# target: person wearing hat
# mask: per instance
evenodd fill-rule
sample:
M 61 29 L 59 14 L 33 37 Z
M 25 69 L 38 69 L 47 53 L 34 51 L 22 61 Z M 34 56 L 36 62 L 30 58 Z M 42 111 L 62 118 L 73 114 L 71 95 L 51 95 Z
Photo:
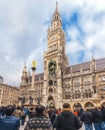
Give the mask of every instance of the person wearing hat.
M 55 120 L 53 125 L 55 126 L 53 127 L 57 129 L 55 130 L 77 130 L 81 128 L 82 127 L 82 123 L 81 125 L 80 121 L 77 116 L 72 113 L 70 109 L 70 104 L 69 103 L 65 103 L 64 102 L 63 107 L 61 114 L 59 114 Z
M 44 130 L 42 129 L 48 130 L 52 130 L 52 126 L 51 122 L 49 118 L 45 116 L 45 107 L 40 104 L 38 104 L 35 109 L 36 113 L 36 115 L 32 118 L 28 120 L 30 121 L 28 121 L 24 130 L 35 130 L 39 129 L 42 130 L 40 129 Z

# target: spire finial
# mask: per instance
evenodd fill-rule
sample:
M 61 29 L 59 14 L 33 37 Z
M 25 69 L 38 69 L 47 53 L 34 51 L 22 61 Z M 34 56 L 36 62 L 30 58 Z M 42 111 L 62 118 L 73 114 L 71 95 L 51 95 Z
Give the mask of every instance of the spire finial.
M 93 53 L 92 55 L 92 61 L 94 58 Z
M 24 66 L 26 66 L 26 60 L 24 63 Z
M 23 72 L 27 72 L 27 70 L 25 69 L 27 69 L 26 65 L 26 61 L 25 60 L 23 68 Z
M 58 1 L 56 1 L 56 12 L 58 12 Z
M 92 53 L 92 61 L 96 59 L 94 57 Z

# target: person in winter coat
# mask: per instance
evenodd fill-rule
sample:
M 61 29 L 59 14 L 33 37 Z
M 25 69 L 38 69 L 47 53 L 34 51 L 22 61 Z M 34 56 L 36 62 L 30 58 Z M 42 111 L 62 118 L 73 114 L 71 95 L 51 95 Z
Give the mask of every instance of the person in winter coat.
M 36 114 L 33 118 L 29 119 L 28 124 L 27 122 L 26 126 L 24 130 L 38 130 L 36 129 L 40 130 L 38 129 L 43 130 L 52 130 L 53 129 L 52 126 L 51 122 L 49 118 L 45 116 L 45 107 L 40 104 L 38 104 L 35 109 L 36 113 Z
M 18 105 L 17 109 L 14 110 L 13 115 L 18 118 L 20 119 L 21 117 L 21 107 L 19 106 Z
M 32 108 L 30 108 L 29 113 L 29 119 L 34 117 L 35 115 L 35 110 L 32 106 Z
M 89 110 L 85 110 L 87 111 L 84 111 L 80 117 L 80 119 L 83 123 L 84 121 L 85 129 L 86 130 L 93 130 L 92 121 L 93 123 L 93 115 Z
M 102 119 L 103 130 L 105 130 L 105 107 L 103 105 L 101 109 L 102 115 L 103 116 Z
M 20 121 L 18 117 L 17 119 L 16 117 L 12 115 L 14 111 L 14 107 L 12 105 L 8 105 L 5 109 L 5 112 L 6 116 L 0 118 L 0 130 L 19 130 L 20 125 Z
M 0 107 L 0 116 L 1 118 L 4 114 L 4 110 L 3 107 Z
M 78 117 L 73 114 L 70 110 L 70 105 L 68 103 L 64 103 L 63 105 L 63 109 L 61 113 L 62 114 L 59 114 L 55 120 L 53 125 L 55 126 L 53 127 L 57 129 L 55 130 L 77 130 L 81 128 L 82 126 L 82 125 L 79 120 Z
M 92 113 L 93 113 L 94 119 L 94 126 L 95 130 L 103 130 L 103 129 L 102 126 L 103 128 L 102 120 L 103 118 L 102 113 L 100 109 L 100 108 L 95 107 Z
M 56 109 L 55 108 L 51 108 L 51 111 L 50 120 L 53 126 L 54 120 L 55 121 L 57 114 L 56 113 Z M 55 127 L 53 127 L 53 128 L 54 128 Z

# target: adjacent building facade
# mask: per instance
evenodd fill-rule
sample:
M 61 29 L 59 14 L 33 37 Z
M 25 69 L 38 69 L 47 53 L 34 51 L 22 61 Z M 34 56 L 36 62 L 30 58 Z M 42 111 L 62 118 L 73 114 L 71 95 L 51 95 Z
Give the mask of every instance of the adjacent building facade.
M 69 66 L 68 63 L 68 58 L 65 52 L 65 44 L 66 44 L 64 31 L 63 31 L 62 27 L 62 23 L 59 11 L 58 10 L 58 5 L 56 2 L 56 8 L 52 18 L 52 21 L 51 25 L 48 29 L 47 36 L 48 40 L 47 49 L 44 53 L 44 72 L 36 75 L 34 69 L 34 73 L 32 75 L 28 72 L 27 71 L 26 65 L 24 65 L 24 68 L 22 74 L 20 88 L 20 103 L 28 105 L 29 104 L 36 104 L 40 97 L 42 104 L 49 107 L 53 107 L 62 108 L 63 103 L 68 102 L 71 106 L 73 108 L 91 108 L 95 106 L 104 105 L 105 105 L 105 58 L 99 59 L 96 60 L 93 56 L 91 60 L 91 61 L 75 65 Z
M 15 87 L 5 84 L 2 82 L 0 84 L 0 106 L 14 105 L 12 104 L 18 105 L 19 89 L 20 88 Z

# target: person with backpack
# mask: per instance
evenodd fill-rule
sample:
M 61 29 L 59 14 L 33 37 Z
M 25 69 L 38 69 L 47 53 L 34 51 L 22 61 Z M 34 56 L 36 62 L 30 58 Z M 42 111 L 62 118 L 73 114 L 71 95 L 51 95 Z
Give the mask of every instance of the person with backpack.
M 77 130 L 81 128 L 82 126 L 81 122 L 80 121 L 77 116 L 76 116 L 71 112 L 70 108 L 70 104 L 68 103 L 64 103 L 63 105 L 63 109 L 61 113 L 62 114 L 59 114 L 55 120 L 53 125 L 55 126 L 53 127 L 57 129 L 55 130 Z

